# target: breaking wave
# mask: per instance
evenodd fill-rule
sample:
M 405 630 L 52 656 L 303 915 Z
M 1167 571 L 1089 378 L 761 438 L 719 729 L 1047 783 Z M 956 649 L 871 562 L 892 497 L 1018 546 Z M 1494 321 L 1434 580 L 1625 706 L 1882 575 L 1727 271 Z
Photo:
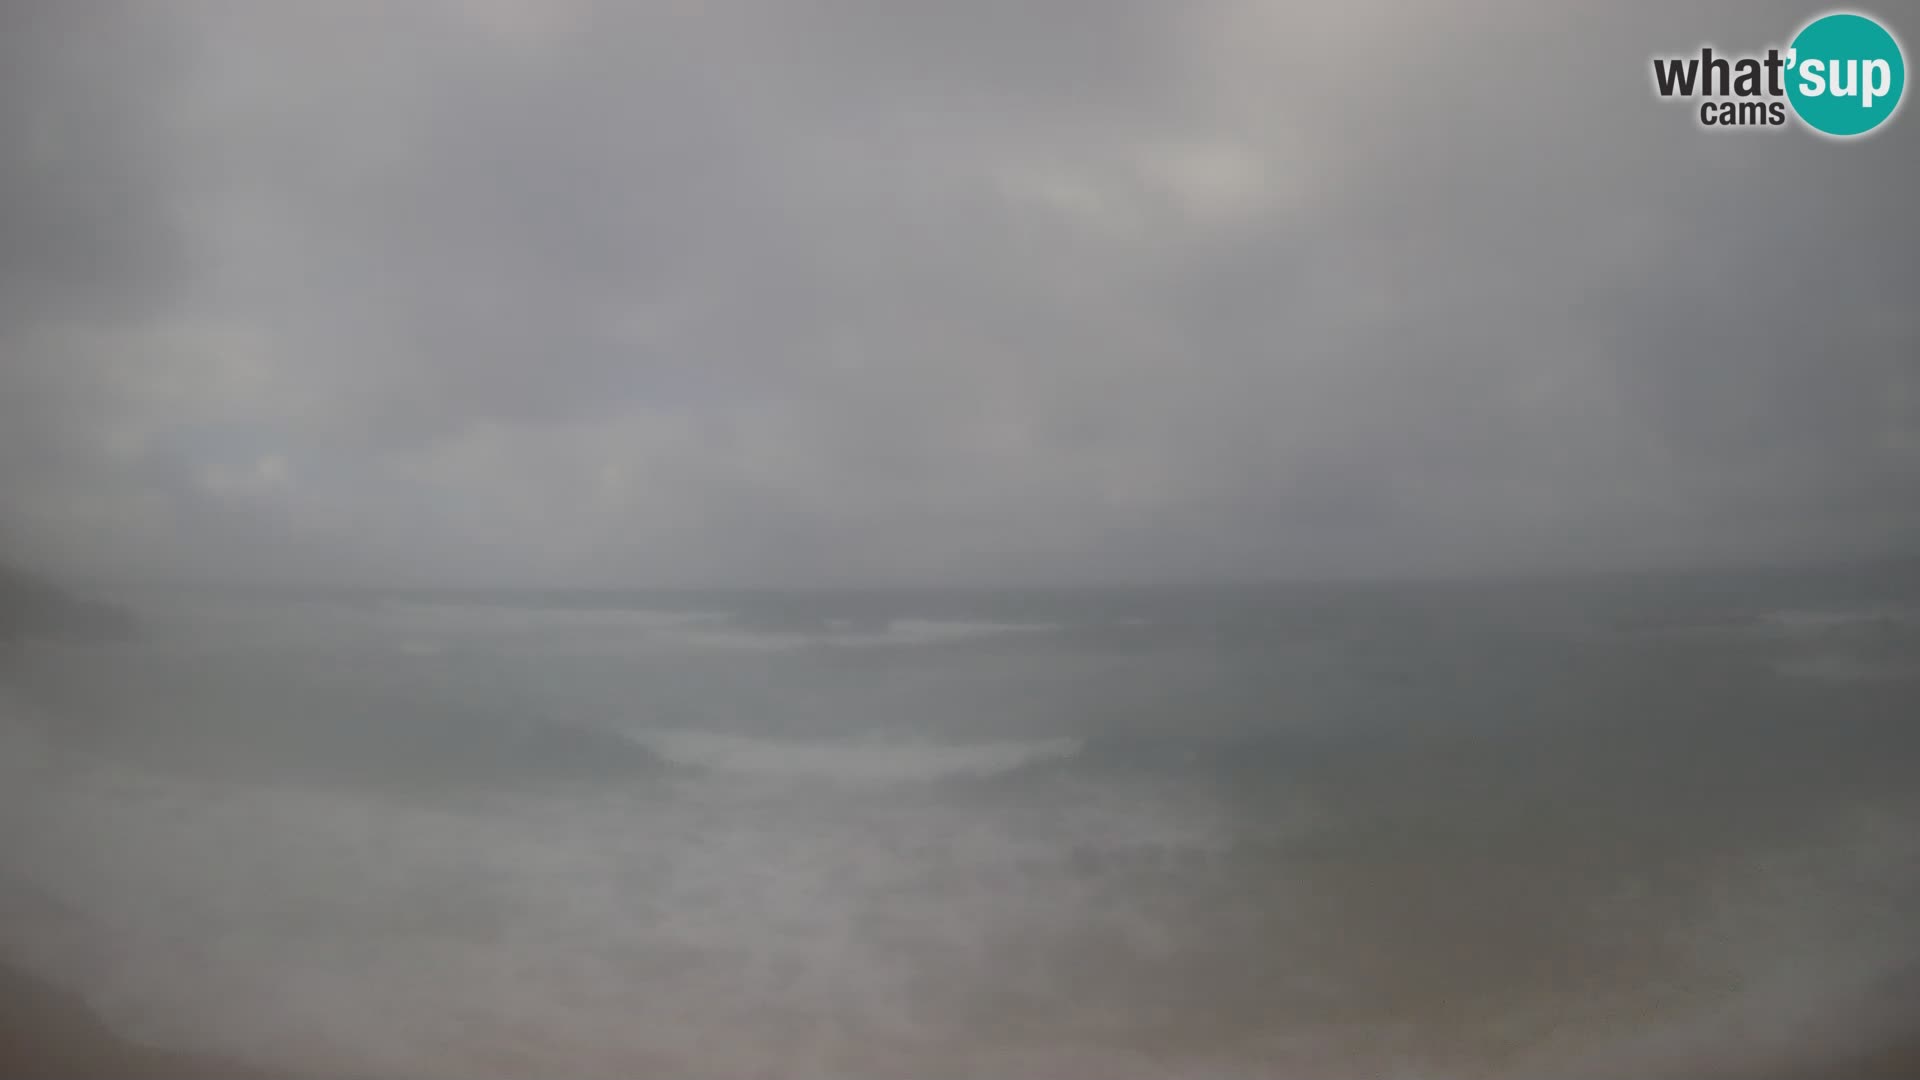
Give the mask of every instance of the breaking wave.
M 379 630 L 391 636 L 394 651 L 417 656 L 438 655 L 456 647 L 517 648 L 543 653 L 615 655 L 636 652 L 780 652 L 814 648 L 883 648 L 954 644 L 1010 635 L 1056 632 L 1067 628 L 1058 622 L 1015 622 L 957 618 L 784 618 L 764 612 L 704 610 L 534 608 L 476 604 L 392 604 L 374 614 Z
M 1797 636 L 1820 635 L 1835 631 L 1854 630 L 1891 630 L 1909 628 L 1920 621 L 1920 612 L 1888 607 L 1852 610 L 1780 609 L 1759 616 L 1759 625 L 1778 633 Z
M 716 772 L 775 778 L 880 784 L 998 776 L 1040 763 L 1070 759 L 1082 751 L 1083 741 L 1070 738 L 995 741 L 966 744 L 872 740 L 784 740 L 687 730 L 656 730 L 633 734 L 633 741 L 668 763 Z

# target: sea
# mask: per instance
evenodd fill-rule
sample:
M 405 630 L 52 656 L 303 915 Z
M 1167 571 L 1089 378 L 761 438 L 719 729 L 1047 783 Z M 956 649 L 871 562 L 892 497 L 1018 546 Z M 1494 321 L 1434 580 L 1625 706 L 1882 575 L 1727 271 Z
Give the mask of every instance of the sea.
M 0 898 L 0 961 L 68 986 L 126 1038 L 317 1075 L 413 1077 L 938 1078 L 1735 1076 L 1851 1052 L 1920 1026 L 1920 572 L 1911 566 L 1434 583 L 987 590 L 422 591 L 130 588 L 111 595 L 139 624 L 125 640 L 0 643 Z

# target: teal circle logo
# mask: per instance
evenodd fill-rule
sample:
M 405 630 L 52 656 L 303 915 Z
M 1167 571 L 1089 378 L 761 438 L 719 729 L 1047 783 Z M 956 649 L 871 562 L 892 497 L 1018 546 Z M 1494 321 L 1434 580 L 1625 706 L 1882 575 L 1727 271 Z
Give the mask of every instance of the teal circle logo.
M 1858 14 L 1836 13 L 1818 18 L 1800 31 L 1790 45 L 1788 97 L 1796 113 L 1810 127 L 1829 136 L 1852 137 L 1872 131 L 1891 117 L 1898 108 L 1904 87 L 1904 57 L 1893 35 L 1873 19 Z

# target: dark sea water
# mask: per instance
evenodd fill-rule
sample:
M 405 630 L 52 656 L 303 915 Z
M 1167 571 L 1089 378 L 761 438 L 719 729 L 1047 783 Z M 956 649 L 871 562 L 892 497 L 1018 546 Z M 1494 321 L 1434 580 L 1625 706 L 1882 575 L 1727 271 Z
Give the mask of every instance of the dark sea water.
M 58 909 L 4 912 L 0 957 L 65 981 L 131 1037 L 314 1069 L 406 1076 L 947 1077 L 1395 1077 L 1688 1075 L 1858 1047 L 1920 1020 L 1920 575 L 1886 570 L 1478 584 L 1015 592 L 426 594 L 153 592 L 129 594 L 143 632 L 127 643 L 11 643 L 0 656 L 0 850 L 7 879 Z

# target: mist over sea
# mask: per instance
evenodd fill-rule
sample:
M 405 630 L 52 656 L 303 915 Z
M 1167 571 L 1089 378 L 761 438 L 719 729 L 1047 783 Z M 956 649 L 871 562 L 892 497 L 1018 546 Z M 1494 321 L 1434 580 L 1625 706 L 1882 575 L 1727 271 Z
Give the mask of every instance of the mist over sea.
M 10 891 L 45 901 L 0 908 L 0 958 L 74 989 L 129 1038 L 317 1072 L 423 1077 L 1383 1077 L 1729 1075 L 1868 1046 L 1920 1018 L 1920 575 L 1877 570 L 1462 584 L 988 592 L 451 593 L 130 591 L 141 632 L 122 642 L 0 642 L 0 864 Z

